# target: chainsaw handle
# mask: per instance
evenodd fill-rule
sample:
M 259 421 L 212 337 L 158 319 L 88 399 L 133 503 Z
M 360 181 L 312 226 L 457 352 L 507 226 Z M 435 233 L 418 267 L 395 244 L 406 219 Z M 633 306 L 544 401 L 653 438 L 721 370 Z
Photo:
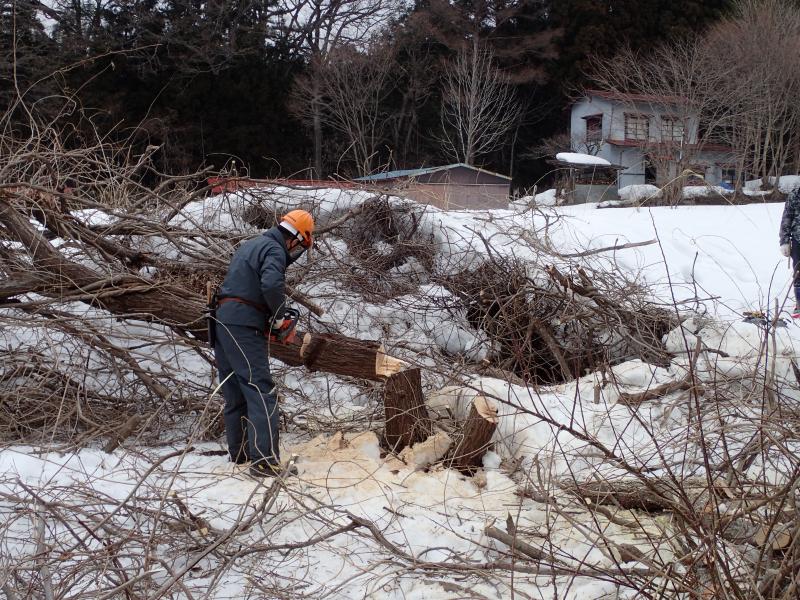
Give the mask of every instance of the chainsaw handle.
M 300 315 L 299 311 L 288 307 L 284 312 L 283 322 L 279 328 L 270 328 L 268 335 L 270 341 L 286 345 L 290 344 L 294 341 L 296 334 L 296 328 Z

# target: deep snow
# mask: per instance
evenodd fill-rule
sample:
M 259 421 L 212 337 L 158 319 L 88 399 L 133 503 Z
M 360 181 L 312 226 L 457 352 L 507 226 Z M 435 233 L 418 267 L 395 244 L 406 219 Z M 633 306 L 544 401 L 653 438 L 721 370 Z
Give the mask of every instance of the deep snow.
M 426 380 L 432 410 L 465 415 L 471 396 L 479 392 L 502 403 L 496 451 L 487 455 L 483 475 L 471 479 L 439 466 L 428 471 L 382 455 L 373 431 L 351 431 L 341 436 L 292 434 L 284 437 L 284 455 L 297 454 L 300 474 L 281 495 L 281 510 L 243 541 L 299 542 L 320 533 L 320 516 L 341 524 L 345 510 L 373 521 L 388 539 L 419 561 L 448 561 L 454 557 L 479 563 L 497 560 L 504 545 L 485 537 L 484 526 L 513 514 L 520 528 L 547 532 L 551 544 L 567 563 L 612 567 L 590 532 L 564 519 L 552 519 L 547 505 L 519 496 L 520 471 L 544 489 L 561 476 L 583 477 L 598 472 L 619 476 L 616 466 L 604 464 L 591 446 L 569 432 L 574 427 L 611 447 L 636 464 L 654 468 L 696 461 L 697 447 L 676 432 L 687 426 L 688 416 L 665 402 L 642 407 L 637 419 L 617 400 L 621 391 L 635 391 L 685 376 L 688 360 L 676 359 L 668 370 L 632 360 L 612 369 L 618 387 L 604 387 L 595 372 L 569 384 L 533 389 L 490 378 L 464 378 L 468 390 L 434 389 L 436 378 Z M 654 239 L 651 245 L 596 254 L 584 260 L 622 270 L 648 284 L 662 303 L 696 313 L 694 320 L 668 335 L 668 344 L 678 352 L 698 334 L 708 347 L 723 349 L 729 357 L 699 363 L 701 380 L 747 371 L 763 342 L 763 330 L 740 319 L 743 309 L 771 310 L 775 301 L 784 306 L 790 293 L 788 264 L 778 253 L 777 233 L 782 204 L 751 205 L 598 209 L 595 205 L 517 211 L 449 212 L 426 208 L 421 231 L 433 236 L 438 269 L 455 271 L 482 261 L 486 250 L 476 230 L 501 253 L 539 263 L 529 249 L 517 243 L 521 231 L 537 232 L 563 254 Z M 214 598 L 239 598 L 253 592 L 251 577 L 268 579 L 273 569 L 284 579 L 303 582 L 296 591 L 309 597 L 454 598 L 464 595 L 441 584 L 451 576 L 409 569 L 368 536 L 349 534 L 266 560 L 256 555 L 237 561 L 211 589 L 202 571 L 187 575 L 187 585 Z M 322 297 L 327 312 L 322 321 L 351 336 L 435 347 L 479 361 L 485 354 L 485 341 L 461 319 L 430 312 L 448 293 L 438 286 L 424 284 L 419 291 L 382 306 L 348 296 L 336 280 L 299 286 L 312 297 Z M 159 456 L 184 445 L 172 443 L 169 448 L 147 448 L 140 454 L 118 449 L 110 456 L 90 447 L 66 454 L 33 452 L 29 447 L 9 447 L 0 451 L 0 492 L 21 493 L 18 479 L 51 500 L 69 502 L 73 486 L 87 486 L 118 501 L 129 495 L 142 471 Z M 222 446 L 186 439 L 196 450 L 163 463 L 147 480 L 147 489 L 176 492 L 214 527 L 225 530 L 252 499 L 259 486 L 221 457 L 201 456 L 200 451 Z M 321 375 L 275 366 L 280 373 L 286 411 L 299 412 L 311 400 L 311 412 L 325 413 L 332 392 L 335 414 L 326 414 L 329 423 L 371 411 L 370 400 L 358 386 Z M 630 590 L 589 578 L 558 578 L 515 575 L 513 588 L 533 598 L 568 598 L 584 600 L 631 596 Z M 190 204 L 172 225 L 242 228 L 240 211 L 248 199 L 214 198 Z M 335 215 L 369 196 L 362 192 L 281 190 L 288 205 L 312 195 L 322 215 Z M 507 571 L 485 578 L 464 579 L 461 585 L 490 599 L 508 597 L 512 579 Z M 779 378 L 787 377 L 800 337 L 797 323 L 776 331 Z M 20 520 L 14 527 L 20 538 L 7 543 L 5 563 L 35 550 L 25 537 L 30 524 Z M 207 367 L 193 357 L 173 357 L 186 377 L 209 378 Z M 1 344 L 42 343 L 43 331 L 5 332 Z M 638 543 L 628 530 L 602 520 L 608 536 L 629 543 Z M 151 248 L 179 258 L 164 240 L 150 240 Z M 114 219 L 94 213 L 81 216 L 106 225 Z M 573 508 L 576 522 L 590 520 L 581 508 Z M 780 481 L 780 465 L 771 466 L 769 477 Z M 331 247 L 345 255 L 346 249 L 331 239 Z M 3 500 L 0 510 L 11 515 L 11 505 Z M 178 568 L 186 555 L 169 557 Z M 56 526 L 53 535 L 66 535 Z

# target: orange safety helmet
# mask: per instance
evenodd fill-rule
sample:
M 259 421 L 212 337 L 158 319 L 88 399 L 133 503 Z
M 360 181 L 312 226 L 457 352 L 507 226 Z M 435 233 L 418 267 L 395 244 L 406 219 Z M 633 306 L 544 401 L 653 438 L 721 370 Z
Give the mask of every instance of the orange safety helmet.
M 307 249 L 311 247 L 313 242 L 314 221 L 312 216 L 309 212 L 299 209 L 291 211 L 284 216 L 280 222 L 279 227 L 287 232 Z

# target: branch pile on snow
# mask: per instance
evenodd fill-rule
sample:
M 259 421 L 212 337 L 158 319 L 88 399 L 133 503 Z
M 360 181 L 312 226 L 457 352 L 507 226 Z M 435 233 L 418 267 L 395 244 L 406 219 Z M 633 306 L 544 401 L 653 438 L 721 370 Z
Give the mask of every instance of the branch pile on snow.
M 655 304 L 645 279 L 621 268 L 628 256 L 652 251 L 652 231 L 625 242 L 593 238 L 590 247 L 554 247 L 566 214 L 554 211 L 451 213 L 357 191 L 274 186 L 208 198 L 186 177 L 145 188 L 140 181 L 142 164 L 109 165 L 99 151 L 65 152 L 62 145 L 9 146 L 3 136 L 0 229 L 0 434 L 7 445 L 0 454 L 0 587 L 8 597 L 309 597 L 510 597 L 795 598 L 800 559 L 798 522 L 800 386 L 793 331 L 775 321 L 719 323 L 698 315 L 686 320 L 686 303 Z M 319 247 L 290 270 L 294 297 L 309 309 L 295 344 L 271 349 L 282 416 L 282 456 L 297 455 L 298 476 L 254 483 L 224 457 L 219 399 L 202 322 L 205 285 L 221 278 L 233 247 L 289 207 L 312 209 L 320 225 Z

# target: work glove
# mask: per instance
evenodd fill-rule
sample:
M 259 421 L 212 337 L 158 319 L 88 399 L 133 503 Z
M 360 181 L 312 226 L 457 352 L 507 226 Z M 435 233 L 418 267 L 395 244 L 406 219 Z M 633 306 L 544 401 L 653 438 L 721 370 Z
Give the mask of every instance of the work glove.
M 791 253 L 791 245 L 788 243 L 784 244 L 783 243 L 780 247 L 781 252 L 784 257 L 789 257 Z

